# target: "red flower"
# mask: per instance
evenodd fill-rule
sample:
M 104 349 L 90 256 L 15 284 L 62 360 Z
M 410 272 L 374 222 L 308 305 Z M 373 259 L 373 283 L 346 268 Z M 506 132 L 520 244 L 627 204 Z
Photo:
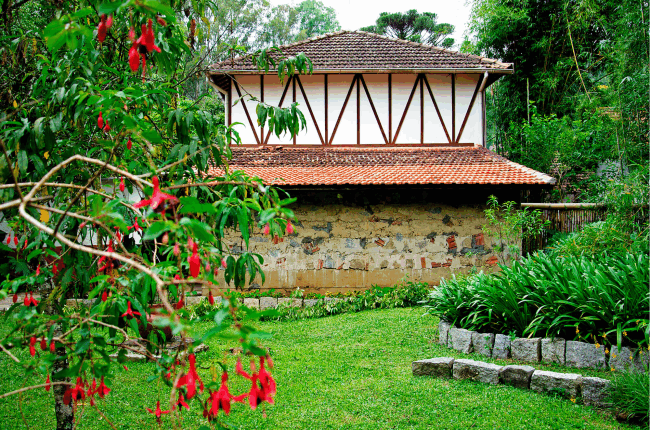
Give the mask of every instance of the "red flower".
M 33 292 L 30 292 L 28 297 L 27 293 L 25 296 L 24 303 L 25 306 L 36 306 L 38 305 L 38 301 L 33 297 Z M 38 273 L 40 270 L 37 270 L 37 275 Z M 39 268 L 40 269 L 40 265 Z
M 55 342 L 53 341 L 51 341 L 50 345 L 50 349 L 51 353 L 55 353 L 56 347 Z
M 26 238 L 23 246 L 23 250 L 25 250 L 27 246 L 27 238 Z
M 47 345 L 45 337 L 43 337 L 40 343 L 40 347 L 42 351 L 45 351 L 47 349 Z
M 98 123 L 97 121 L 98 127 L 99 129 L 103 129 L 104 125 L 103 116 L 102 118 L 102 113 L 101 111 L 99 112 Z
M 190 268 L 190 275 L 195 278 L 198 277 L 200 270 L 200 258 L 197 251 L 198 251 L 198 247 L 196 243 L 194 243 L 193 246 L 193 254 L 187 258 Z
M 138 51 L 138 48 L 136 43 L 134 43 L 130 49 L 129 52 L 129 65 L 132 71 L 135 72 L 138 70 L 140 62 L 140 55 Z
M 147 25 L 146 29 L 142 24 L 142 33 L 140 37 L 136 42 L 140 47 L 144 47 L 147 51 L 144 53 L 149 53 L 155 50 L 157 52 L 161 52 L 160 48 L 155 45 L 155 36 L 152 27 L 152 20 L 148 19 Z
M 121 179 L 120 183 L 119 188 L 121 192 L 124 192 L 125 188 L 124 177 L 121 177 Z
M 217 416 L 219 410 L 223 410 L 226 415 L 228 415 L 230 411 L 231 403 L 234 397 L 229 391 L 226 382 L 228 378 L 228 374 L 224 372 L 221 377 L 222 383 L 218 391 L 211 393 L 210 397 L 211 405 L 210 413 L 214 416 Z
M 209 300 L 210 305 L 214 305 L 215 300 L 214 299 L 213 295 L 211 291 L 209 291 L 208 302 Z
M 37 267 L 36 274 L 37 276 L 40 275 L 40 263 Z
M 96 380 L 97 379 L 93 378 L 92 385 L 88 388 L 87 395 L 89 398 L 90 396 L 90 405 L 93 406 L 95 405 L 94 398 L 94 394 L 96 393 L 97 383 L 96 385 Z
M 109 124 L 108 121 L 108 120 L 105 121 L 105 125 L 103 129 L 103 130 L 105 133 L 109 133 L 111 129 Z
M 294 229 L 292 224 L 291 221 L 288 221 L 286 227 L 285 233 L 288 235 L 294 233 Z
M 221 264 L 224 269 L 227 268 L 227 263 L 225 258 L 224 257 L 221 261 Z
M 152 180 L 153 186 L 153 191 L 152 195 L 150 199 L 143 200 L 139 202 L 134 205 L 135 208 L 139 208 L 149 206 L 155 211 L 162 203 L 161 209 L 164 213 L 165 207 L 164 202 L 168 200 L 171 203 L 176 203 L 179 201 L 177 197 L 164 193 L 160 191 L 159 182 L 158 178 L 154 177 Z
M 133 225 L 128 227 L 127 226 L 127 230 L 135 229 L 133 230 L 135 231 L 142 231 L 141 225 L 140 227 L 138 223 L 138 218 L 136 217 Z
M 274 399 L 266 394 L 263 389 L 260 389 L 257 383 L 258 378 L 258 374 L 253 374 L 251 381 L 252 383 L 250 391 L 241 395 L 237 396 L 233 398 L 234 401 L 243 403 L 246 398 L 248 398 L 249 404 L 252 410 L 256 409 L 258 405 L 265 401 L 272 404 Z
M 99 42 L 103 42 L 105 40 L 106 36 L 107 30 L 112 24 L 112 17 L 110 21 L 110 26 L 107 20 L 106 14 L 102 14 L 100 18 L 100 22 L 97 28 L 97 38 Z
M 58 264 L 56 261 L 52 266 L 52 270 L 53 276 L 56 276 L 58 274 L 59 270 Z
M 177 402 L 176 405 L 178 405 L 180 410 L 183 406 L 184 407 L 188 410 L 190 409 L 189 405 L 186 402 L 184 397 L 182 393 L 179 393 L 179 397 Z
M 37 340 L 36 339 L 33 335 L 30 339 L 29 349 L 30 353 L 31 356 L 34 357 L 36 352 L 35 348 L 34 344 L 35 345 Z
M 51 388 L 50 377 L 48 373 L 46 380 L 46 384 L 45 389 L 48 393 L 49 392 Z
M 78 377 L 76 384 L 73 388 L 69 388 L 65 391 L 63 400 L 65 405 L 70 405 L 70 401 L 72 400 L 75 402 L 79 400 L 83 400 L 85 398 L 85 394 L 84 385 L 81 377 Z
M 264 392 L 270 397 L 274 396 L 277 392 L 276 388 L 276 384 L 273 378 L 270 373 L 266 369 L 264 363 L 264 357 L 260 357 L 260 370 L 258 373 L 260 383 Z
M 181 280 L 181 278 L 180 274 L 176 274 L 174 277 L 175 280 Z
M 132 147 L 132 142 L 130 137 L 129 136 L 127 143 L 127 148 L 129 151 Z
M 105 395 L 107 395 L 111 390 L 105 385 L 104 380 L 104 376 L 102 376 L 100 380 L 100 384 L 98 387 L 96 391 L 99 396 L 99 397 L 103 399 Z
M 195 360 L 195 355 L 190 353 L 189 358 L 189 369 L 187 373 L 179 378 L 177 385 L 177 389 L 183 386 L 186 386 L 187 392 L 187 399 L 191 399 L 196 393 L 196 385 L 198 381 L 201 394 L 203 392 L 204 388 L 203 382 L 201 380 L 196 371 Z
M 18 295 L 16 292 L 13 296 L 13 303 L 16 303 L 18 300 Z
M 146 408 L 148 412 L 155 415 L 157 420 L 159 424 L 161 421 L 160 419 L 162 414 L 168 414 L 172 411 L 169 410 L 165 411 L 161 410 L 160 405 L 160 401 L 158 401 L 157 404 L 156 409 L 155 411 L 149 408 Z
M 108 297 L 107 290 L 105 289 L 102 294 L 101 299 L 102 302 L 106 302 Z
M 18 236 L 14 236 L 14 245 L 17 246 L 18 246 L 19 241 L 17 237 Z
M 173 254 L 176 256 L 179 256 L 180 254 L 180 247 L 178 243 L 176 243 L 173 250 Z
M 184 301 L 182 296 L 183 295 L 179 296 L 179 299 L 175 306 L 175 309 L 179 310 L 183 308 L 184 306 Z
M 128 40 L 132 41 L 130 42 L 135 42 L 135 31 L 133 26 L 131 26 L 129 30 L 128 36 Z
M 9 245 L 11 241 L 11 239 L 10 235 L 7 235 L 6 242 L 7 245 Z
M 264 235 L 268 235 L 270 232 L 270 226 L 268 222 L 264 227 L 263 229 L 263 233 Z
M 234 397 L 234 400 L 238 402 L 242 402 L 247 398 L 252 409 L 256 409 L 259 404 L 265 401 L 271 404 L 274 402 L 273 397 L 276 392 L 276 386 L 275 382 L 264 366 L 264 358 L 260 358 L 260 372 L 256 374 L 254 364 L 251 362 L 251 368 L 252 374 L 250 375 L 243 370 L 239 360 L 236 366 L 236 372 L 245 378 L 251 380 L 252 384 L 250 391 L 239 396 Z M 261 382 L 259 387 L 257 381 Z
M 165 232 L 162 238 L 162 242 L 164 245 L 168 244 L 169 239 L 169 235 L 166 231 L 166 234 Z
M 161 16 L 157 16 L 157 18 L 156 19 L 158 24 L 164 27 L 168 24 L 166 22 Z
M 130 319 L 135 317 L 136 316 L 140 316 L 142 315 L 138 312 L 131 309 L 131 303 L 132 302 L 128 301 L 127 306 L 127 311 L 123 314 L 120 316 L 125 317 L 126 317 Z

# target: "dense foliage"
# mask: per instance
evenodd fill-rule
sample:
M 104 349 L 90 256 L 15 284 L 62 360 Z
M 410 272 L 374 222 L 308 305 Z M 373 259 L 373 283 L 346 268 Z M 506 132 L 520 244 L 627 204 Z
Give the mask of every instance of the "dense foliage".
M 456 277 L 443 281 L 430 295 L 427 307 L 428 312 L 461 327 L 478 331 L 508 334 L 512 333 L 521 336 L 557 337 L 580 340 L 607 345 L 626 345 L 647 347 L 650 339 L 650 328 L 647 310 L 650 305 L 649 281 L 650 271 L 650 258 L 647 253 L 614 255 L 557 257 L 546 254 L 531 256 L 514 263 L 511 267 L 501 266 L 501 273 L 487 275 L 482 273 L 468 277 Z
M 622 372 L 616 374 L 608 392 L 609 396 L 608 398 L 612 405 L 618 412 L 620 417 L 632 421 L 638 421 L 648 426 L 650 410 L 650 379 L 647 374 L 638 372 Z
M 424 12 L 420 13 L 415 10 L 410 10 L 404 13 L 398 12 L 391 13 L 387 12 L 382 12 L 374 25 L 361 28 L 360 30 L 383 35 L 395 38 L 447 48 L 451 47 L 454 43 L 454 39 L 449 37 L 454 31 L 454 26 L 447 23 L 437 23 L 438 18 L 437 14 L 430 12 Z

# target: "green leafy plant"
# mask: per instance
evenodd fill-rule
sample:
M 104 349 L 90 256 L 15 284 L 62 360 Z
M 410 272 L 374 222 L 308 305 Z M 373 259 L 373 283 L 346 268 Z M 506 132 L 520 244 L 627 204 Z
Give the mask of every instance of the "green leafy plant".
M 650 402 L 650 380 L 647 373 L 635 372 L 623 372 L 616 374 L 608 391 L 608 399 L 618 412 L 620 416 L 627 420 L 634 421 L 639 421 L 647 425 L 649 420 Z

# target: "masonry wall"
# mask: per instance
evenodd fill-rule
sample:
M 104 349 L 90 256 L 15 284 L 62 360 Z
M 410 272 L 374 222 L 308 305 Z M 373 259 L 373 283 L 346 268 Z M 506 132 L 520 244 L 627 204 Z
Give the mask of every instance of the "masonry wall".
M 265 284 L 258 278 L 251 284 L 252 288 L 283 290 L 288 293 L 298 287 L 315 293 L 338 292 L 367 289 L 373 285 L 392 286 L 408 275 L 411 280 L 438 284 L 441 278 L 459 272 L 466 273 L 473 267 L 488 271 L 496 270 L 497 258 L 493 252 L 492 238 L 481 231 L 486 222 L 483 212 L 488 195 L 496 193 L 511 200 L 519 196 L 516 190 L 465 189 L 459 188 L 439 189 L 394 189 L 368 188 L 356 190 L 317 190 L 292 192 L 299 200 L 292 208 L 296 214 L 295 233 L 280 239 L 278 243 L 258 232 L 251 239 L 251 250 L 264 256 Z M 241 244 L 233 241 L 232 251 L 239 252 Z M 220 288 L 226 287 L 221 277 Z

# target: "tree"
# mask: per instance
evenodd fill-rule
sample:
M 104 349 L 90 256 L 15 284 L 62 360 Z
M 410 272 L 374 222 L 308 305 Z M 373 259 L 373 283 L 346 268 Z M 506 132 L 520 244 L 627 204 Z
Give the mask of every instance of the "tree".
M 395 38 L 449 48 L 454 44 L 454 39 L 449 37 L 454 31 L 454 26 L 446 23 L 437 23 L 438 16 L 434 13 L 428 12 L 418 13 L 417 10 L 410 10 L 405 13 L 394 13 L 382 12 L 377 20 L 375 25 L 361 28 L 361 30 L 388 36 Z
M 4 23 L 0 48 L 5 56 L 7 74 L 20 70 L 26 86 L 13 81 L 0 122 L 0 211 L 14 232 L 2 245 L 0 297 L 14 296 L 14 303 L 5 316 L 10 326 L 0 339 L 0 351 L 29 376 L 37 376 L 43 383 L 0 394 L 2 398 L 29 390 L 53 390 L 58 429 L 72 429 L 76 403 L 85 399 L 98 408 L 96 402 L 110 393 L 110 372 L 121 371 L 126 352 L 136 348 L 153 361 L 151 381 L 158 380 L 169 390 L 169 398 L 150 405 L 149 411 L 159 423 L 166 413 L 179 414 L 181 404 L 200 408 L 209 422 L 218 418 L 219 408 L 227 413 L 231 402 L 249 400 L 271 402 L 276 389 L 269 371 L 268 352 L 259 346 L 259 334 L 246 320 L 254 320 L 260 315 L 227 299 L 202 319 L 213 325 L 183 352 L 154 354 L 166 342 L 167 331 L 185 338 L 195 324 L 184 306 L 184 296 L 192 287 L 214 285 L 218 271 L 223 271 L 227 282 L 240 289 L 261 273 L 261 257 L 248 251 L 249 236 L 256 231 L 278 236 L 291 229 L 292 212 L 286 206 L 294 201 L 288 195 L 227 167 L 231 145 L 240 142 L 236 129 L 220 124 L 214 116 L 183 96 L 183 84 L 192 76 L 205 73 L 205 53 L 192 50 L 207 12 L 197 1 L 194 9 L 173 8 L 161 3 L 126 0 L 114 2 L 61 2 L 54 6 L 44 3 L 47 14 L 32 14 L 41 4 L 21 3 Z M 217 363 L 223 380 L 202 383 L 193 347 L 228 330 L 239 336 L 244 351 L 260 357 L 252 375 L 224 359 Z M 294 104 L 284 109 L 272 108 L 274 132 L 295 134 L 305 123 L 304 117 Z M 252 381 L 251 391 L 236 397 L 229 394 L 226 383 L 229 371 Z M 63 309 L 68 295 L 89 297 L 92 306 L 71 311 Z M 303 57 L 283 60 L 287 70 L 307 71 L 310 63 Z M 243 252 L 232 253 L 226 236 L 229 231 L 236 232 Z M 14 21 L 23 15 L 43 24 L 41 30 L 23 31 L 29 24 Z M 222 176 L 210 178 L 205 173 L 209 164 L 224 168 Z M 264 53 L 256 57 L 261 68 L 269 59 Z M 127 191 L 139 197 L 137 203 L 126 197 Z M 18 292 L 28 293 L 18 302 Z
M 287 44 L 316 36 L 330 32 L 338 31 L 341 27 L 336 18 L 336 13 L 334 9 L 330 7 L 325 7 L 320 1 L 314 0 L 305 0 L 294 7 L 287 4 L 274 7 L 268 15 L 267 20 L 262 29 L 260 40 L 264 46 L 281 45 Z

